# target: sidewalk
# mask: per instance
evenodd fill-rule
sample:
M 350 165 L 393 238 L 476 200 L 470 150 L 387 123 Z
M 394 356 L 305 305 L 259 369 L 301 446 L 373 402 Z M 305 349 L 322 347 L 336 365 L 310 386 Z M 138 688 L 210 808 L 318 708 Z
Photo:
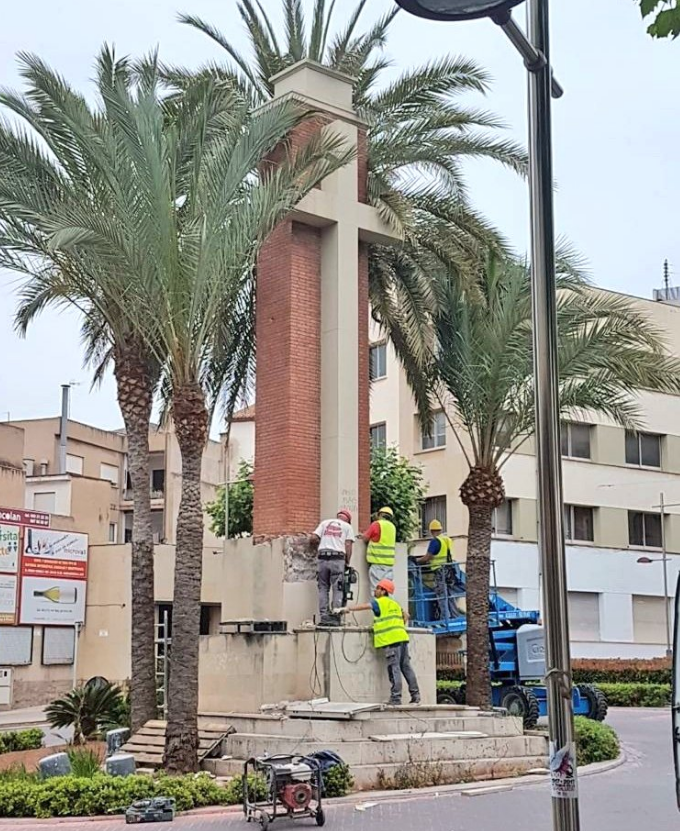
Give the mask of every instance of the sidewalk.
M 47 724 L 43 706 L 32 708 L 4 711 L 0 711 L 0 731 L 13 730 L 20 727 L 42 726 Z

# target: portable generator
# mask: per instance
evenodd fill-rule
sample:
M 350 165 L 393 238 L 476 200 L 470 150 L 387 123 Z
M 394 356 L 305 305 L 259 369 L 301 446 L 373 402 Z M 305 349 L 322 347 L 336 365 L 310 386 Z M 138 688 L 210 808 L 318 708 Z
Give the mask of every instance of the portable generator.
M 270 823 L 279 818 L 294 820 L 309 818 L 315 820 L 317 826 L 322 827 L 325 823 L 325 816 L 322 805 L 322 776 L 320 763 L 314 759 L 301 756 L 277 755 L 249 759 L 244 765 L 243 790 L 243 802 L 244 814 L 248 822 L 259 822 L 262 828 L 266 829 Z M 248 778 L 253 776 L 259 776 L 265 780 L 267 791 L 264 800 L 258 800 L 253 782 Z

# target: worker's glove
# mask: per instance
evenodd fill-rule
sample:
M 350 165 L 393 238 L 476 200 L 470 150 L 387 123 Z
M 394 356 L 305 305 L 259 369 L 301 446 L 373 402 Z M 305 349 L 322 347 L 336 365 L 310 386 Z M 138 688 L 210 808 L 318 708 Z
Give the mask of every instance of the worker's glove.
M 333 610 L 332 613 L 335 614 L 341 615 L 345 615 L 349 613 L 349 609 L 346 607 L 342 607 Z

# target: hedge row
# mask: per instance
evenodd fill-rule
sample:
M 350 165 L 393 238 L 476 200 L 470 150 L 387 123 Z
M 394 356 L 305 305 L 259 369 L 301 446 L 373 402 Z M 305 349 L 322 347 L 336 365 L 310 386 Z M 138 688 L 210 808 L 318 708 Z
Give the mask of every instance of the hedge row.
M 599 688 L 605 693 L 609 706 L 618 707 L 667 707 L 671 702 L 671 684 L 618 683 L 613 684 L 607 683 L 599 683 Z
M 590 683 L 598 684 L 609 683 L 666 684 L 672 684 L 672 668 L 670 659 L 665 658 L 628 660 L 618 659 L 575 659 L 572 663 L 573 680 L 575 684 Z M 438 679 L 445 681 L 462 681 L 466 677 L 463 667 L 454 669 L 443 669 L 438 672 Z
M 0 733 L 0 754 L 37 749 L 42 746 L 44 736 L 42 730 L 35 728 L 19 731 L 13 731 Z
M 75 816 L 93 816 L 107 814 L 121 814 L 133 801 L 158 796 L 175 797 L 177 810 L 188 810 L 193 808 L 223 804 L 238 804 L 241 800 L 241 779 L 232 780 L 227 788 L 221 788 L 211 778 L 204 774 L 170 778 L 162 776 L 155 778 L 139 775 L 127 777 L 114 777 L 103 774 L 98 774 L 90 778 L 69 776 L 40 780 L 20 778 L 0 782 L 0 817 L 20 817 L 41 818 Z M 263 783 L 258 781 L 256 786 L 262 793 Z
M 577 659 L 573 661 L 572 668 L 575 683 L 626 683 L 649 684 L 672 684 L 672 672 L 671 661 L 666 658 L 650 659 L 623 660 L 619 659 Z

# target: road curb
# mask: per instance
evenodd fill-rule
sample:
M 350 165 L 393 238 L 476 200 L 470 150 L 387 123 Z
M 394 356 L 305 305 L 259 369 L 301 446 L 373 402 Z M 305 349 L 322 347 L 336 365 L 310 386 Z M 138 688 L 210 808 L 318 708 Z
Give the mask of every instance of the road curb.
M 467 783 L 463 783 L 418 789 L 410 789 L 398 791 L 366 791 L 354 793 L 342 798 L 328 799 L 323 802 L 328 805 L 360 805 L 365 802 L 367 808 L 378 804 L 426 798 L 433 798 L 460 793 L 470 796 L 493 795 L 540 784 L 548 784 L 548 774 L 539 774 Z M 84 817 L 63 817 L 40 819 L 30 818 L 26 819 L 0 820 L 0 831 L 19 827 L 52 826 L 121 821 L 124 816 L 119 815 Z M 579 767 L 578 772 L 579 778 L 607 773 L 620 767 L 626 763 L 628 757 L 622 747 L 619 756 L 614 760 Z M 227 816 L 242 813 L 242 805 L 214 806 L 178 813 L 177 817 Z

